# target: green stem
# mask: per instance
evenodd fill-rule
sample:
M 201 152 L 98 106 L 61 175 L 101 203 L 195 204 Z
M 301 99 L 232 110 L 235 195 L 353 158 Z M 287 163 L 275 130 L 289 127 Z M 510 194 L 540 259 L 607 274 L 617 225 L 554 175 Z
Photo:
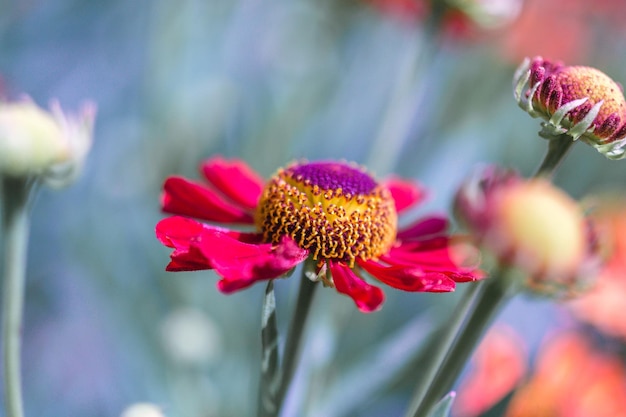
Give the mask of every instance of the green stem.
M 469 286 L 450 318 L 450 322 L 435 337 L 434 341 L 436 348 L 428 351 L 433 353 L 433 356 L 429 357 L 425 369 L 420 369 L 420 376 L 406 416 L 413 416 L 426 395 L 440 367 L 453 347 L 453 343 L 463 323 L 467 317 L 467 313 L 474 304 L 477 293 L 484 283 L 469 284 Z
M 431 411 L 432 407 L 450 390 L 470 357 L 483 334 L 501 309 L 516 292 L 515 282 L 512 277 L 496 276 L 488 279 L 481 288 L 469 318 L 462 329 L 457 339 L 438 372 L 423 401 L 413 415 L 415 417 L 427 417 Z
M 288 333 L 284 353 L 284 358 L 281 365 L 281 378 L 276 400 L 277 408 L 277 413 L 280 411 L 295 371 L 306 321 L 312 302 L 315 288 L 317 288 L 317 282 L 312 281 L 305 276 L 306 268 L 303 267 L 299 290 L 294 313 L 292 319 Z
M 3 323 L 2 321 L 4 379 L 5 393 L 5 410 L 7 417 L 23 417 L 23 403 L 21 387 L 20 354 L 22 317 L 25 287 L 25 276 L 29 227 L 28 204 L 32 181 L 21 178 L 3 177 L 2 184 L 4 250 L 3 256 L 4 264 L 2 307 Z
M 561 135 L 556 137 L 548 139 L 548 149 L 544 158 L 541 164 L 534 175 L 536 177 L 543 177 L 549 180 L 552 178 L 556 170 L 574 143 L 571 137 L 565 135 Z
M 259 386 L 259 398 L 257 412 L 258 417 L 271 417 L 277 414 L 276 397 L 280 376 L 278 372 L 278 363 L 279 359 L 278 348 L 278 334 L 276 320 L 276 308 L 273 283 L 272 279 L 267 284 L 263 306 L 261 335 L 262 343 L 262 353 L 261 376 Z

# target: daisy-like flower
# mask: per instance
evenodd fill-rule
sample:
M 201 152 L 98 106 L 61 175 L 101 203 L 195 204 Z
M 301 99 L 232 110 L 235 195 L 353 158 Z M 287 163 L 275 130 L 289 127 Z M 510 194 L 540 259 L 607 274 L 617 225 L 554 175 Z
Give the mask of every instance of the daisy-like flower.
M 527 58 L 517 70 L 514 79 L 514 96 L 521 108 L 534 117 L 539 117 L 545 120 L 540 136 L 550 139 L 563 134 L 570 136 L 574 141 L 580 139 L 611 159 L 620 159 L 625 156 L 626 132 L 626 103 L 621 86 L 601 71 L 591 67 L 581 66 L 566 66 L 559 62 L 551 62 L 540 57 L 536 57 L 531 60 Z
M 514 172 L 490 167 L 462 186 L 455 198 L 455 209 L 460 220 L 466 225 L 485 252 L 491 255 L 499 265 L 509 267 L 519 271 L 524 280 L 524 286 L 531 291 L 550 296 L 571 296 L 588 287 L 589 279 L 594 276 L 600 259 L 594 230 L 578 204 L 565 193 L 543 178 L 523 179 Z
M 424 191 L 411 183 L 396 178 L 380 184 L 361 168 L 353 164 L 329 161 L 295 163 L 278 171 L 267 183 L 240 160 L 229 161 L 218 157 L 204 162 L 201 167 L 206 183 L 194 182 L 181 177 L 170 177 L 165 181 L 162 201 L 163 211 L 178 215 L 161 220 L 156 227 L 157 238 L 165 245 L 174 249 L 167 271 L 185 271 L 213 269 L 222 277 L 217 286 L 225 294 L 248 287 L 258 281 L 286 276 L 294 267 L 308 259 L 305 265 L 307 276 L 352 298 L 362 312 L 371 312 L 380 308 L 384 300 L 383 291 L 366 281 L 365 273 L 390 286 L 407 291 L 449 292 L 454 290 L 456 282 L 476 281 L 481 275 L 465 263 L 468 253 L 465 246 L 444 233 L 448 222 L 442 217 L 428 217 L 420 220 L 401 231 L 397 232 L 397 214 L 408 210 L 423 199 Z M 255 228 L 250 233 L 199 222 L 190 217 L 223 224 L 244 224 Z

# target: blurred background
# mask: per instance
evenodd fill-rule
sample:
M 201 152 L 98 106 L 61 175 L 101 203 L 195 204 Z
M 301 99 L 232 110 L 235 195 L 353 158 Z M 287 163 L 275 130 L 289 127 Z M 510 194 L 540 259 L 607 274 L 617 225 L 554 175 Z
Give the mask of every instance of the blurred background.
M 352 160 L 367 165 L 379 178 L 394 173 L 420 181 L 430 190 L 429 201 L 403 219 L 407 222 L 430 212 L 447 212 L 456 186 L 480 163 L 499 163 L 530 175 L 543 156 L 546 143 L 536 135 L 540 125 L 518 108 L 512 96 L 512 73 L 526 55 L 595 66 L 618 81 L 626 81 L 626 0 L 484 0 L 207 0 L 153 1 L 0 0 L 0 93 L 9 100 L 27 94 L 44 107 L 55 97 L 67 111 L 77 110 L 85 99 L 98 103 L 94 145 L 80 180 L 61 192 L 42 189 L 33 209 L 25 313 L 23 366 L 26 416 L 81 417 L 119 416 L 131 403 L 155 402 L 168 417 L 254 416 L 260 358 L 260 317 L 263 285 L 229 296 L 218 293 L 212 272 L 166 274 L 169 251 L 154 238 L 154 226 L 163 216 L 159 209 L 160 186 L 172 173 L 197 179 L 200 160 L 216 154 L 243 159 L 265 177 L 295 158 Z M 410 374 L 398 379 L 382 396 L 366 395 L 353 407 L 332 409 L 344 395 L 357 395 L 337 378 L 384 336 L 412 328 L 414 345 L 427 335 L 428 323 L 412 321 L 426 311 L 432 319 L 447 315 L 459 295 L 406 294 L 386 288 L 387 301 L 382 311 L 366 316 L 357 311 L 350 300 L 332 291 L 319 291 L 301 369 L 311 384 L 296 386 L 292 398 L 303 398 L 309 412 L 288 403 L 285 416 L 402 416 L 412 389 Z M 555 180 L 576 199 L 601 189 L 624 190 L 625 168 L 583 145 L 574 148 Z M 532 350 L 550 330 L 572 319 L 551 302 L 521 297 L 509 305 L 500 317 L 521 335 Z M 276 283 L 280 327 L 284 332 L 296 290 L 295 279 Z M 306 393 L 327 399 L 323 405 L 307 403 Z

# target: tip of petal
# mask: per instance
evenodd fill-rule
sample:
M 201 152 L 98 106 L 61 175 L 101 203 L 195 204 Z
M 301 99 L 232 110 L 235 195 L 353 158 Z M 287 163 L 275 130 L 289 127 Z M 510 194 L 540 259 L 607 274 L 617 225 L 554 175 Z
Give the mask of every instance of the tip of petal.
M 380 288 L 370 285 L 352 271 L 348 266 L 338 262 L 329 262 L 329 265 L 335 286 L 336 290 L 340 293 L 344 294 L 352 298 L 359 310 L 364 313 L 369 313 L 377 311 L 381 309 L 385 298 L 384 294 Z
M 264 184 L 264 180 L 242 160 L 236 159 L 228 160 L 220 156 L 216 156 L 203 162 L 200 168 L 203 175 L 213 186 L 230 199 L 245 208 L 252 210 L 256 208 L 261 195 Z
M 405 180 L 398 177 L 391 177 L 384 183 L 391 193 L 396 205 L 396 211 L 399 213 L 423 201 L 426 196 L 425 190 L 416 183 L 412 181 Z

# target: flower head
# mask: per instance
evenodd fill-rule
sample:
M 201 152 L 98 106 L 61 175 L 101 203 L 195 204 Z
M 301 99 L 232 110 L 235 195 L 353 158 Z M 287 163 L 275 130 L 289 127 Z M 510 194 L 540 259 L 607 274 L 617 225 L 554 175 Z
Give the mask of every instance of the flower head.
M 570 295 L 587 286 L 585 279 L 597 264 L 595 237 L 579 206 L 566 194 L 543 179 L 524 180 L 512 172 L 490 168 L 464 185 L 457 194 L 455 205 L 459 218 L 469 228 L 486 251 L 493 254 L 499 264 L 513 267 L 522 271 L 528 288 L 537 292 L 553 295 Z
M 296 164 L 281 170 L 269 180 L 262 194 L 256 214 L 256 223 L 266 242 L 279 243 L 284 236 L 288 236 L 309 252 L 314 259 L 333 259 L 354 266 L 355 260 L 376 258 L 388 252 L 395 240 L 397 221 L 395 203 L 388 189 L 376 183 L 371 176 L 354 166 L 332 162 L 315 162 L 317 163 Z
M 401 231 L 397 232 L 397 214 L 413 206 L 423 198 L 424 191 L 410 183 L 395 178 L 380 184 L 363 169 L 353 164 L 331 161 L 295 163 L 278 171 L 267 183 L 242 162 L 213 158 L 202 164 L 202 171 L 208 183 L 203 185 L 180 177 L 169 177 L 164 184 L 163 209 L 169 213 L 197 218 L 219 223 L 240 223 L 254 227 L 251 232 L 243 232 L 198 222 L 187 217 L 174 216 L 162 220 L 156 227 L 157 236 L 163 244 L 174 249 L 167 271 L 214 269 L 221 277 L 217 287 L 223 292 L 228 293 L 245 288 L 256 282 L 285 276 L 297 265 L 308 259 L 307 276 L 352 298 L 361 311 L 368 312 L 381 308 L 384 298 L 382 291 L 365 280 L 366 273 L 392 287 L 407 291 L 447 292 L 455 289 L 455 283 L 478 279 L 481 275 L 468 264 L 465 248 L 457 239 L 446 235 L 447 221 L 440 217 L 430 217 L 420 220 Z
M 519 105 L 532 116 L 543 118 L 546 122 L 542 123 L 543 128 L 540 134 L 548 139 L 564 134 L 571 136 L 573 140 L 581 139 L 611 159 L 622 159 L 625 154 L 623 147 L 626 143 L 626 103 L 621 86 L 601 71 L 591 67 L 579 66 L 566 66 L 559 62 L 552 62 L 536 56 L 533 60 L 526 59 L 518 69 L 514 78 L 515 97 Z
M 51 102 L 51 112 L 44 111 L 29 99 L 13 103 L 0 102 L 0 174 L 11 176 L 40 176 L 48 183 L 57 186 L 65 185 L 76 176 L 91 145 L 95 108 L 92 104 L 86 104 L 78 117 L 64 114 L 57 102 Z

